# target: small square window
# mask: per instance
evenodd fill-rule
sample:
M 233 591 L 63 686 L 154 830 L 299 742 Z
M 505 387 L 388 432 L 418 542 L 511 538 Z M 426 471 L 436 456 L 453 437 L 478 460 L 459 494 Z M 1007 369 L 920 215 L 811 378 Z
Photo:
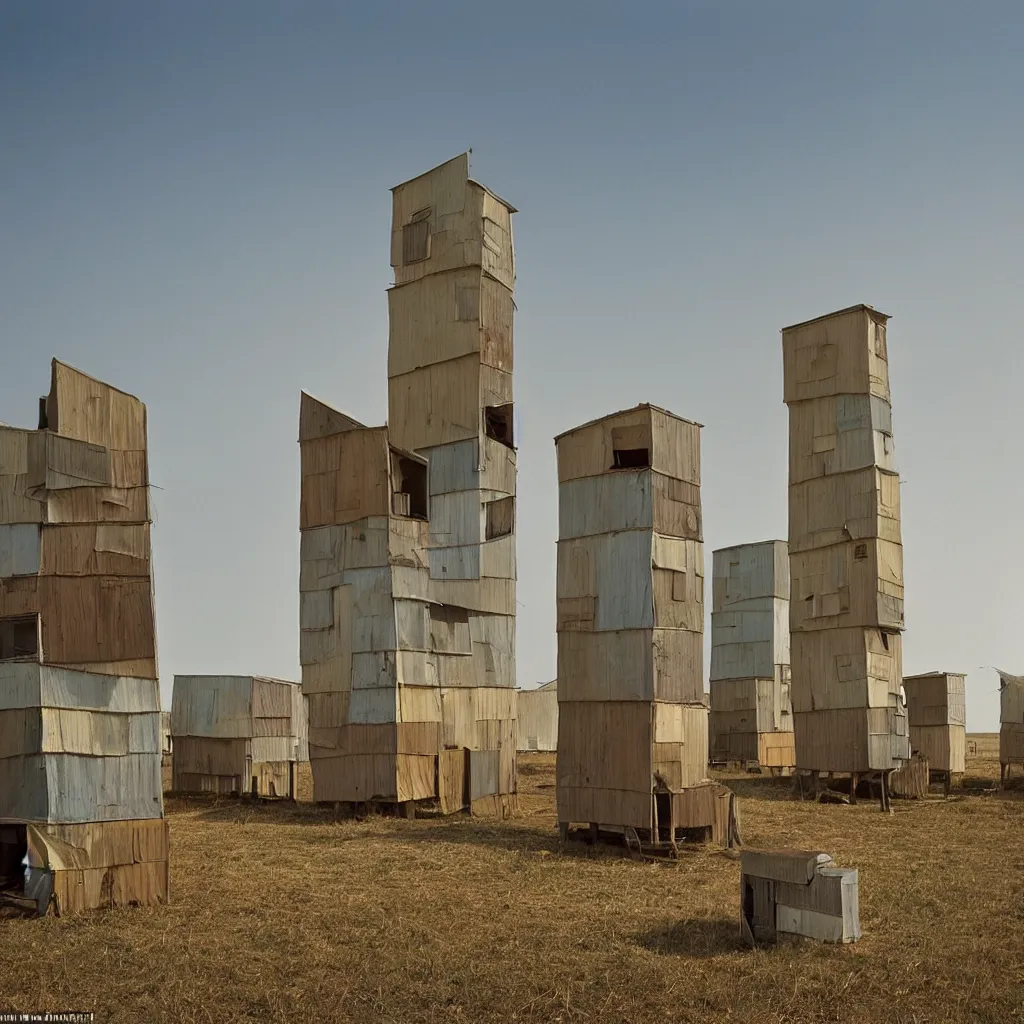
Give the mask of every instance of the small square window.
M 514 497 L 510 496 L 485 503 L 486 522 L 485 527 L 485 539 L 489 540 L 508 535 L 512 533 L 514 528 Z
M 0 618 L 0 661 L 31 660 L 38 658 L 38 638 L 37 615 Z
M 513 435 L 513 405 L 511 403 L 500 406 L 489 406 L 484 408 L 484 428 L 486 436 L 498 441 L 507 447 L 514 448 Z
M 414 214 L 410 222 L 402 227 L 402 243 L 403 265 L 425 260 L 429 257 L 430 223 L 431 208 L 426 208 Z

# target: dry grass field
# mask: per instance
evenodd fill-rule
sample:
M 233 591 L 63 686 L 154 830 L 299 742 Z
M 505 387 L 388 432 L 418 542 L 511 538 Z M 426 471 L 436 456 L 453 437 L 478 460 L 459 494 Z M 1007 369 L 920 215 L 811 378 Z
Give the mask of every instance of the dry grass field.
M 103 1022 L 290 1022 L 324 1021 L 709 1022 L 1009 1022 L 1024 1019 L 1024 792 L 984 792 L 998 771 L 992 761 L 970 763 L 967 795 L 955 799 L 897 803 L 891 818 L 865 802 L 853 807 L 794 802 L 789 781 L 720 775 L 740 793 L 744 839 L 747 845 L 821 847 L 860 871 L 862 942 L 844 949 L 796 941 L 752 952 L 738 944 L 738 861 L 719 850 L 686 848 L 677 862 L 647 863 L 629 860 L 616 850 L 573 843 L 560 849 L 554 825 L 552 755 L 522 757 L 520 815 L 512 821 L 374 818 L 336 823 L 312 805 L 251 807 L 233 803 L 168 801 L 172 830 L 172 903 L 169 907 L 102 912 L 77 918 L 0 921 L 0 1009 L 94 1010 Z

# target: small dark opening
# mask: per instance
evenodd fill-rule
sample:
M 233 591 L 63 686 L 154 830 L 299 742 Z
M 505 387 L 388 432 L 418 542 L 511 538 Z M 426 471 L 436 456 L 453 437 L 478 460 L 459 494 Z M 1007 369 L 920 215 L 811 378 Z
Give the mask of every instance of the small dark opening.
M 666 792 L 656 792 L 655 796 L 658 827 L 658 841 L 663 842 L 670 842 L 672 838 L 671 829 L 671 795 Z
M 890 648 L 889 639 L 889 635 L 885 632 L 881 632 L 881 637 L 883 645 L 887 652 Z
M 24 866 L 23 861 L 27 851 L 27 834 L 25 826 L 11 825 L 0 826 L 0 890 L 22 889 L 24 882 Z
M 743 903 L 743 915 L 752 933 L 753 932 L 755 907 L 754 900 L 754 888 L 749 884 L 744 882 Z
M 613 449 L 613 468 L 645 468 L 651 466 L 649 449 L 645 448 L 636 449 Z
M 857 560 L 862 560 L 867 559 L 868 555 L 867 544 L 856 544 L 854 551 L 854 558 Z
M 427 466 L 415 460 L 398 456 L 395 462 L 397 491 L 408 496 L 408 517 L 426 520 L 428 516 L 428 499 Z
M 511 534 L 514 528 L 514 497 L 510 496 L 485 503 L 485 539 L 490 540 Z
M 513 403 L 500 406 L 484 407 L 484 426 L 486 435 L 510 448 L 514 446 L 513 431 Z
M 0 661 L 29 660 L 38 657 L 38 642 L 37 619 L 35 615 L 0 618 Z
M 39 400 L 39 406 L 38 429 L 43 430 L 48 429 L 47 402 L 47 396 L 42 396 Z

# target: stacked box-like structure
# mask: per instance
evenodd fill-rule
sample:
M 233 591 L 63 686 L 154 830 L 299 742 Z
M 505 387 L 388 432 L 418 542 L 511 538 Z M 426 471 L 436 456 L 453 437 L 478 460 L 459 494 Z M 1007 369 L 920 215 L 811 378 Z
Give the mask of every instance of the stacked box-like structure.
M 850 943 L 860 939 L 858 873 L 856 869 L 838 868 L 827 853 L 790 850 L 766 850 L 744 849 L 741 854 L 740 919 L 741 935 L 751 944 L 776 941 L 780 934 L 796 935 L 836 943 Z
M 1000 677 L 1000 714 L 999 757 L 1001 769 L 1001 777 L 1005 778 L 1011 765 L 1024 763 L 1024 676 L 1011 675 L 1001 670 L 997 670 Z
M 962 775 L 965 771 L 966 735 L 965 674 L 934 672 L 905 677 L 903 681 L 909 725 L 911 751 L 928 759 L 929 770 L 953 777 Z
M 710 717 L 711 757 L 713 761 L 755 763 L 764 768 L 789 768 L 795 766 L 795 757 L 790 692 L 789 607 L 789 559 L 786 541 L 774 540 L 716 550 L 713 555 L 712 646 L 710 676 Z
M 885 316 L 864 304 L 783 329 L 784 385 L 790 425 L 789 506 L 791 688 L 797 768 L 819 772 L 874 773 L 895 770 L 909 758 L 908 724 L 900 693 L 902 680 L 903 578 L 898 476 L 894 466 Z
M 151 904 L 168 899 L 168 828 L 163 816 L 161 773 L 162 744 L 151 561 L 146 409 L 141 401 L 54 359 L 49 394 L 40 400 L 38 430 L 0 426 L 0 889 L 20 889 L 44 913 L 54 900 L 59 912 L 133 903 Z
M 310 750 L 316 795 L 319 800 L 408 802 L 437 797 L 446 812 L 467 806 L 479 813 L 507 813 L 513 807 L 515 790 L 515 520 L 516 458 L 513 433 L 512 338 L 514 267 L 510 206 L 471 178 L 465 154 L 393 189 L 392 258 L 396 283 L 389 291 L 388 426 L 370 429 L 304 395 L 300 429 L 303 456 L 302 573 L 303 686 L 310 699 Z
M 557 749 L 558 713 L 557 679 L 532 689 L 521 689 L 517 691 L 517 751 L 552 752 Z
M 254 676 L 175 675 L 171 719 L 173 771 L 172 788 L 177 793 L 251 794 L 262 797 L 295 797 L 296 767 L 305 737 L 305 705 L 300 686 L 294 682 Z
M 558 712 L 557 809 L 564 831 L 573 822 L 599 827 L 632 828 L 652 839 L 674 839 L 677 828 L 711 827 L 717 841 L 728 839 L 728 794 L 708 783 L 708 714 L 703 685 L 704 573 L 700 492 L 700 425 L 647 404 L 583 425 L 556 438 L 559 490 L 559 536 L 557 554 Z

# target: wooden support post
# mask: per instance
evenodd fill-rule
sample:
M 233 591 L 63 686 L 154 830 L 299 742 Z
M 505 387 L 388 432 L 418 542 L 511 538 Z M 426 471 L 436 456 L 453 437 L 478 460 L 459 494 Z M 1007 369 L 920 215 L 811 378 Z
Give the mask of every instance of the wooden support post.
M 851 776 L 850 789 L 850 804 L 854 806 L 857 802 L 857 797 L 856 792 L 859 782 L 859 773 L 854 772 Z
M 1000 773 L 999 788 L 1002 789 L 1005 784 L 1007 773 L 1008 765 L 1004 763 L 1000 763 Z
M 415 819 L 416 815 L 416 807 L 414 801 L 404 801 L 399 806 L 401 816 L 407 819 Z
M 816 803 L 818 801 L 820 794 L 820 782 L 821 784 L 820 773 L 818 770 L 814 770 L 813 774 L 814 790 L 814 798 Z
M 254 775 L 251 779 L 251 798 L 254 803 L 259 799 L 258 789 L 258 777 Z
M 564 821 L 560 821 L 558 825 L 560 841 L 564 843 L 568 841 L 569 835 L 569 822 Z
M 887 812 L 892 813 L 891 800 L 889 792 L 888 780 L 889 773 L 884 771 L 881 774 L 881 790 L 882 808 L 883 812 Z

